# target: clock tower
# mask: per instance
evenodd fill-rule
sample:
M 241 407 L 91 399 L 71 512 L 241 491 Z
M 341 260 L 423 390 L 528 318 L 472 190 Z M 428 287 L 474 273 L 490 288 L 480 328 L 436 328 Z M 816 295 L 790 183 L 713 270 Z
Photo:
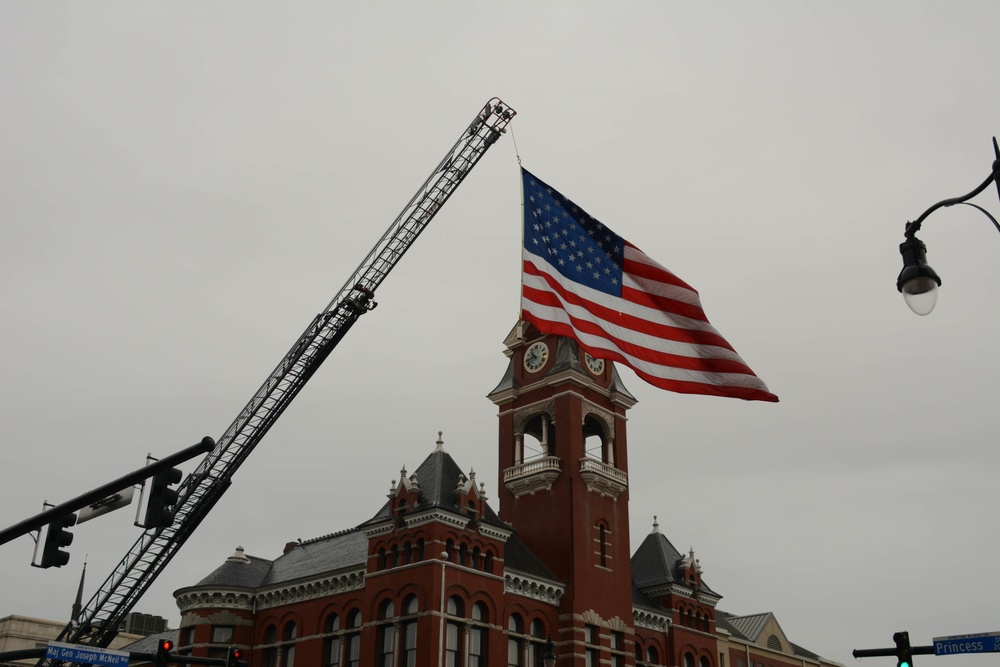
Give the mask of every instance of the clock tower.
M 609 628 L 609 643 L 622 642 L 632 623 L 631 573 L 629 535 L 626 412 L 637 401 L 623 386 L 613 363 L 586 355 L 572 339 L 543 333 L 521 320 L 504 341 L 509 364 L 502 381 L 488 396 L 499 408 L 499 516 L 513 527 L 517 535 L 567 588 L 560 602 L 558 637 L 553 637 L 562 654 L 583 655 Z

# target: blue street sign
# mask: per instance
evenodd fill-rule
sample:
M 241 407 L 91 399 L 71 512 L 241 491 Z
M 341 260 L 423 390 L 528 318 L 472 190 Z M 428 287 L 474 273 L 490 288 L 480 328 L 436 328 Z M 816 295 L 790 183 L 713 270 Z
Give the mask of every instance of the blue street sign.
M 939 637 L 933 638 L 935 655 L 948 655 L 962 653 L 975 653 L 1000 652 L 1000 631 L 990 633 L 984 633 Z
M 117 651 L 101 648 L 55 642 L 49 642 L 46 648 L 46 658 L 69 662 L 96 665 L 105 665 L 113 667 L 128 667 L 130 654 L 127 652 Z

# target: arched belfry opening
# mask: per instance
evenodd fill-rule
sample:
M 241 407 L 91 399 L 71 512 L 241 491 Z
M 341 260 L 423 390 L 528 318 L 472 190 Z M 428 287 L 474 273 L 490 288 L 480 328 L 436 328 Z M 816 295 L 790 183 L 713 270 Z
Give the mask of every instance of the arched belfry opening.
M 549 456 L 557 456 L 556 439 L 556 432 L 553 421 L 550 415 L 544 412 L 535 415 L 527 419 L 518 440 L 520 445 L 520 456 L 515 451 L 515 462 L 522 463 Z M 515 443 L 516 448 L 519 443 Z
M 604 421 L 593 414 L 589 414 L 584 418 L 583 429 L 585 457 L 600 461 L 614 467 L 614 455 L 613 438 L 610 433 L 610 428 Z

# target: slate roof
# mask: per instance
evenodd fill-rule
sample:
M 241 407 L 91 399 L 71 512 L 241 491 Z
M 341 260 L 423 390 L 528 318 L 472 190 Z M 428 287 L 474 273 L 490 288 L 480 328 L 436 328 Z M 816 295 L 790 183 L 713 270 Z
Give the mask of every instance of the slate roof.
M 632 585 L 632 605 L 662 612 L 667 612 L 668 610 L 660 604 L 645 595 L 639 588 L 633 578 Z
M 260 585 L 267 586 L 279 584 L 343 569 L 362 567 L 366 564 L 368 544 L 367 537 L 359 529 L 351 529 L 303 542 L 274 561 Z
M 675 583 L 686 585 L 679 565 L 682 558 L 680 553 L 660 531 L 654 530 L 644 540 L 631 559 L 633 581 L 641 589 L 663 586 Z M 718 595 L 702 579 L 701 587 L 704 592 L 714 595 Z
M 245 588 L 250 589 L 258 587 L 264 579 L 272 565 L 272 561 L 252 556 L 243 555 L 242 548 L 238 548 L 236 553 L 215 570 L 197 583 L 197 587 L 205 586 L 229 588 Z
M 518 536 L 515 534 L 510 536 L 504 546 L 504 566 L 526 574 L 554 581 L 560 581 L 529 549 Z
M 429 455 L 414 473 L 420 490 L 418 499 L 409 512 L 413 512 L 435 508 L 458 514 L 464 514 L 466 509 L 457 505 L 455 490 L 461 481 L 468 478 L 450 455 L 440 446 Z M 500 519 L 492 508 L 487 503 L 484 515 L 481 519 L 484 523 L 508 530 L 512 528 Z M 364 526 L 387 519 L 390 515 L 389 503 L 386 503 L 374 517 L 360 525 Z
M 179 635 L 179 630 L 175 629 L 161 632 L 145 636 L 140 639 L 117 650 L 126 651 L 133 653 L 144 653 L 155 654 L 161 640 L 165 639 L 169 639 L 177 643 Z

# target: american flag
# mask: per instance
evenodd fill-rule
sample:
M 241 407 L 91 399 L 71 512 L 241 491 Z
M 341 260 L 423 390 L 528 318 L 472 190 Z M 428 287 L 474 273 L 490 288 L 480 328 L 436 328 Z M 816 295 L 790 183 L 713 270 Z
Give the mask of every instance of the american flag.
M 670 391 L 776 402 L 777 398 L 706 319 L 697 291 L 526 170 L 522 170 L 524 202 L 524 238 L 522 292 L 522 317 L 542 332 L 572 338 L 591 356 L 624 363 L 650 384 Z

